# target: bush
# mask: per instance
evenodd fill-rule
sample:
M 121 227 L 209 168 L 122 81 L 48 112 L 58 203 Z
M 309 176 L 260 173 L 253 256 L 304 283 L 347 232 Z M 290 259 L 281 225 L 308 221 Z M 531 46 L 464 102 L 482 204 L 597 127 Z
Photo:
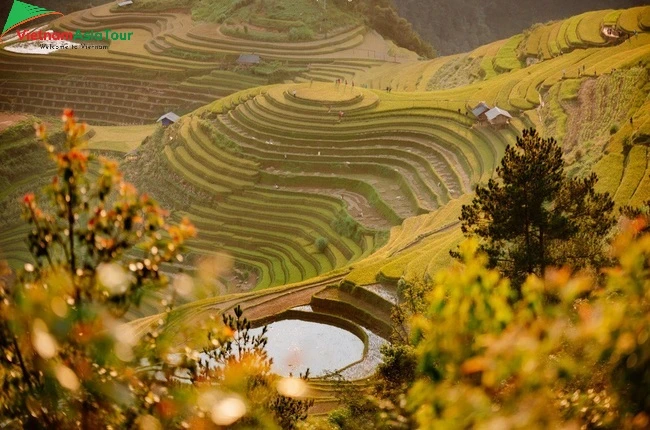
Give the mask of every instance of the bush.
M 328 239 L 324 237 L 320 237 L 315 240 L 315 244 L 316 248 L 320 253 L 324 252 L 328 245 Z
M 386 384 L 385 390 L 390 389 L 397 390 L 405 384 L 410 385 L 415 378 L 417 363 L 417 359 L 413 348 L 409 345 L 387 343 L 381 346 L 382 360 L 378 367 L 378 372 L 381 378 Z
M 638 220 L 613 242 L 612 250 L 619 262 L 601 278 L 584 274 L 573 276 L 570 269 L 551 269 L 542 280 L 532 274 L 523 285 L 521 300 L 515 300 L 509 281 L 497 272 L 486 268 L 488 257 L 477 252 L 478 243 L 472 240 L 461 244 L 462 262 L 439 274 L 427 298 L 427 311 L 414 318 L 412 332 L 418 364 L 419 377 L 409 392 L 409 406 L 420 425 L 429 428 L 586 428 L 631 429 L 647 425 L 650 400 L 650 357 L 648 297 L 650 293 L 650 274 L 647 269 L 650 256 L 650 235 L 643 235 L 644 221 Z
M 346 212 L 347 211 L 341 210 L 337 215 L 336 219 L 331 222 L 331 227 L 339 234 L 345 237 L 352 239 L 356 241 L 360 239 L 361 233 L 360 227 L 359 223 Z
M 288 37 L 290 41 L 306 41 L 313 40 L 314 34 L 312 30 L 305 26 L 301 27 L 296 27 L 290 29 Z
M 616 123 L 614 123 L 610 128 L 609 133 L 610 131 L 610 135 L 612 135 L 616 134 L 619 130 L 620 128 L 618 124 Z
M 622 145 L 622 152 L 625 158 L 626 157 L 627 157 L 633 146 L 630 136 L 626 136 L 623 140 Z
M 336 425 L 340 428 L 343 428 L 344 424 L 345 424 L 346 420 L 350 418 L 350 409 L 346 408 L 340 408 L 333 411 L 329 414 L 328 419 L 332 424 Z
M 116 427 L 132 427 L 153 381 L 146 375 L 131 380 L 135 386 L 129 393 L 124 372 L 136 364 L 136 349 L 142 344 L 132 333 L 120 338 L 117 328 L 120 324 L 119 318 L 133 305 L 139 304 L 145 289 L 161 288 L 165 278 L 159 271 L 160 265 L 182 258 L 183 242 L 196 234 L 194 227 L 186 220 L 170 227 L 164 220 L 164 213 L 153 199 L 139 195 L 133 186 L 123 181 L 115 162 L 103 159 L 98 177 L 92 181 L 88 174 L 88 165 L 92 157 L 85 148 L 86 125 L 76 123 L 71 109 L 64 112 L 65 143 L 60 151 L 52 144 L 43 125 L 38 126 L 37 132 L 56 167 L 56 175 L 44 193 L 48 201 L 44 206 L 33 193 L 26 194 L 22 201 L 23 218 L 32 226 L 26 240 L 34 262 L 26 265 L 12 289 L 4 288 L 0 279 L 0 362 L 0 422 L 3 427 L 11 420 L 27 428 L 41 428 L 43 424 L 55 428 L 87 427 L 99 422 Z M 101 367 L 111 378 L 90 371 L 92 366 Z M 105 393 L 124 389 L 125 395 L 113 398 Z M 138 256 L 127 254 L 137 246 Z M 134 413 L 125 414 L 126 408 L 133 408 Z

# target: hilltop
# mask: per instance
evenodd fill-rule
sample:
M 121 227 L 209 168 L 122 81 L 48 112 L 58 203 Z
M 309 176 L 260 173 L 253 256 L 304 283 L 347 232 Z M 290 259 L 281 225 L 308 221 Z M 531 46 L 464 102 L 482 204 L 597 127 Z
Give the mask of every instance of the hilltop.
M 218 2 L 211 0 L 188 0 L 181 2 L 174 0 L 142 0 L 133 4 L 134 10 L 163 12 L 169 10 L 188 9 L 194 20 L 222 24 L 221 29 L 222 33 L 253 40 L 266 41 L 306 41 L 327 38 L 328 33 L 336 32 L 343 28 L 349 28 L 363 23 L 379 32 L 383 36 L 392 40 L 398 45 L 415 51 L 424 56 L 433 57 L 435 52 L 431 46 L 420 38 L 407 21 L 401 18 L 390 0 L 372 1 L 363 0 L 352 2 L 341 0 L 320 1 L 304 0 L 229 0 Z

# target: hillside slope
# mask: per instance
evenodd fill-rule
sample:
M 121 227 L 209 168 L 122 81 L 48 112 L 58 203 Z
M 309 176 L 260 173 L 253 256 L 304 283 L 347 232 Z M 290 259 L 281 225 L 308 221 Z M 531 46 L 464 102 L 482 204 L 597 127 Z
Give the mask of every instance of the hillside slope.
M 533 24 L 562 19 L 588 11 L 612 8 L 627 8 L 648 4 L 643 0 L 577 0 L 568 2 L 559 0 L 525 1 L 500 0 L 487 2 L 475 0 L 438 0 L 433 8 L 428 0 L 394 0 L 397 10 L 412 23 L 415 29 L 443 55 L 466 52 L 493 41 L 506 38 L 523 31 Z
M 313 38 L 290 37 L 295 22 L 285 19 L 286 28 L 278 27 L 281 20 L 269 11 L 266 15 L 240 16 L 258 3 L 247 2 L 248 8 L 236 8 L 228 22 L 223 23 L 194 20 L 189 9 L 168 9 L 173 4 L 136 2 L 140 8 L 120 8 L 111 3 L 69 14 L 55 20 L 42 29 L 66 32 L 102 32 L 108 29 L 130 37 L 126 40 L 103 40 L 84 43 L 106 49 L 71 49 L 51 50 L 39 48 L 40 42 L 22 42 L 13 34 L 5 37 L 0 45 L 0 74 L 3 84 L 0 88 L 0 110 L 19 111 L 42 115 L 58 115 L 59 105 L 71 106 L 91 124 L 104 125 L 147 124 L 171 110 L 179 114 L 187 113 L 205 104 L 243 89 L 286 81 L 332 81 L 337 78 L 349 79 L 358 71 L 388 62 L 410 61 L 418 55 L 398 47 L 367 26 L 351 12 L 339 12 L 350 19 L 331 28 L 328 32 L 313 34 Z M 249 63 L 239 55 L 252 53 L 258 55 Z M 165 11 L 153 11 L 146 6 L 164 7 Z M 249 24 L 247 20 L 258 20 L 257 25 Z M 265 2 L 269 9 L 275 3 Z M 25 48 L 35 54 L 24 53 Z
M 619 205 L 624 205 L 635 195 L 634 202 L 640 202 L 645 196 L 641 182 L 646 163 L 629 163 L 631 156 L 646 159 L 646 153 L 638 145 L 648 145 L 647 101 L 649 92 L 650 37 L 648 21 L 650 6 L 619 10 L 610 10 L 589 12 L 555 23 L 533 27 L 525 33 L 480 47 L 471 52 L 403 66 L 385 65 L 356 75 L 356 80 L 373 88 L 391 87 L 402 91 L 428 91 L 430 99 L 439 99 L 440 106 L 467 112 L 469 117 L 473 117 L 469 111 L 481 101 L 507 110 L 524 124 L 538 128 L 542 134 L 554 137 L 562 143 L 571 173 L 576 175 L 585 174 L 594 167 L 602 178 L 598 189 L 611 192 Z M 601 30 L 608 27 L 617 30 L 619 38 L 609 37 Z M 619 183 L 623 180 L 623 189 L 619 192 Z

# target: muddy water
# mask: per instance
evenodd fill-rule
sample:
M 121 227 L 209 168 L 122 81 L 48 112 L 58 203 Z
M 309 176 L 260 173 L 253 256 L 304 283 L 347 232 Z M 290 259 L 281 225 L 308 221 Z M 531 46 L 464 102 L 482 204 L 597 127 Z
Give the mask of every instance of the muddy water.
M 267 334 L 268 340 L 267 349 L 269 356 L 273 358 L 273 372 L 285 376 L 292 372 L 295 376 L 309 368 L 311 376 L 323 376 L 329 371 L 336 371 L 356 361 L 361 360 L 363 356 L 364 344 L 357 336 L 343 329 L 330 325 L 293 319 L 288 319 L 275 322 L 269 324 Z M 260 328 L 251 331 L 256 334 L 260 332 Z

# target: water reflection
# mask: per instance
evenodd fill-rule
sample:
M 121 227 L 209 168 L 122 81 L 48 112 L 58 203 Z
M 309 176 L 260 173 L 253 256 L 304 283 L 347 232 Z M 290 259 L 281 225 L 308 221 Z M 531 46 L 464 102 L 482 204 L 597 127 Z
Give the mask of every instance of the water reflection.
M 363 358 L 364 344 L 360 338 L 348 331 L 331 325 L 292 319 L 288 319 L 275 322 L 269 324 L 267 334 L 268 340 L 267 349 L 269 356 L 273 358 L 273 372 L 286 377 L 291 373 L 295 375 L 309 368 L 312 376 L 322 376 L 326 373 L 341 369 Z M 261 331 L 261 327 L 250 332 L 257 334 Z

